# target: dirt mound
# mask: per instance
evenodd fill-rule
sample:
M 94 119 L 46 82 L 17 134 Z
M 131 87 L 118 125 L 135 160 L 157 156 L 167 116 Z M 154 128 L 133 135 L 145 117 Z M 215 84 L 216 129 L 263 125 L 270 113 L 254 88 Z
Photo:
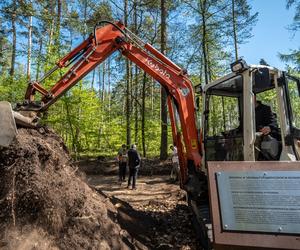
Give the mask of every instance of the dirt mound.
M 35 130 L 20 129 L 16 140 L 8 149 L 0 149 L 0 245 L 10 249 L 19 248 L 20 242 L 27 242 L 27 247 L 23 249 L 126 249 L 130 247 L 126 241 L 127 232 L 121 229 L 119 225 L 115 223 L 117 215 L 116 209 L 109 200 L 93 191 L 76 173 L 77 169 L 71 166 L 69 155 L 61 138 L 51 131 L 42 134 Z

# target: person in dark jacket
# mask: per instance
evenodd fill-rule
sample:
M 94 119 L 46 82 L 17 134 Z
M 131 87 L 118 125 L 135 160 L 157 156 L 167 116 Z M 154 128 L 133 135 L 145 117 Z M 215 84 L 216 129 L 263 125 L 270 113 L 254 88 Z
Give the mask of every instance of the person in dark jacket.
M 126 146 L 127 145 L 123 144 L 121 149 L 120 149 L 118 153 L 119 169 L 119 182 L 124 182 L 125 180 L 127 164 L 127 151 Z
M 263 104 L 259 101 L 256 101 L 256 96 L 255 99 L 255 115 L 256 121 L 255 119 L 256 131 L 258 132 L 262 132 L 263 135 L 270 135 L 279 140 L 280 140 L 278 126 L 275 114 L 274 114 L 269 106 Z
M 141 160 L 139 153 L 137 152 L 136 145 L 133 144 L 129 150 L 128 151 L 128 159 L 129 173 L 128 184 L 127 188 L 129 188 L 131 184 L 131 178 L 132 180 L 132 189 L 136 189 L 136 183 L 137 175 Z
M 255 119 L 256 131 L 262 133 L 262 136 L 258 137 L 255 144 L 260 149 L 256 153 L 256 159 L 265 161 L 266 160 L 278 160 L 280 155 L 278 153 L 280 152 L 279 148 L 280 134 L 277 122 L 276 115 L 272 111 L 270 106 L 262 104 L 261 102 L 256 100 L 256 95 L 255 97 Z

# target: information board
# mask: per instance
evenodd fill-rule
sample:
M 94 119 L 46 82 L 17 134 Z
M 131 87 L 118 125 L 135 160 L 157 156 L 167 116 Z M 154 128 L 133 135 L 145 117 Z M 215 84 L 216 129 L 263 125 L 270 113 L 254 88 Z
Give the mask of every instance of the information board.
M 284 234 L 289 233 L 296 234 L 300 234 L 300 171 L 222 171 L 215 173 L 217 182 L 217 186 L 221 212 L 222 229 L 225 231 L 243 231 L 266 232 Z

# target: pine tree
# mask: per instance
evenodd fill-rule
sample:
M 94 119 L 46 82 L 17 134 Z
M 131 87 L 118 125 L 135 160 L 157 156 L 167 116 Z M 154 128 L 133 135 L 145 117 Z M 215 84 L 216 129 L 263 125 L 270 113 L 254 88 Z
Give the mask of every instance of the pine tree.
M 290 9 L 291 7 L 295 7 L 295 14 L 293 19 L 293 23 L 289 27 L 292 32 L 298 32 L 300 29 L 300 1 L 298 0 L 287 0 L 287 8 Z M 296 48 L 298 49 L 292 49 L 289 54 L 281 54 L 279 55 L 281 60 L 285 62 L 290 62 L 294 64 L 295 68 L 295 70 L 299 71 L 300 69 L 300 48 Z
M 261 58 L 259 62 L 260 65 L 264 65 L 269 66 L 269 64 L 264 60 L 266 59 Z
M 167 94 L 165 89 L 162 85 L 161 90 L 161 140 L 160 155 L 160 159 L 165 160 L 168 156 L 167 152 L 168 144 L 168 127 L 167 120 L 168 122 L 167 115 L 168 117 L 167 108 Z M 166 43 L 167 43 L 166 39 L 167 37 L 166 32 L 167 26 L 166 21 L 167 13 L 166 4 L 165 0 L 161 0 L 161 7 L 160 5 L 161 11 L 161 39 L 160 44 L 161 42 L 161 52 L 166 55 Z
M 230 0 L 229 4 L 231 5 L 231 15 L 229 15 L 225 16 L 225 18 L 228 22 L 232 24 L 233 25 L 229 25 L 229 27 L 233 27 L 228 29 L 228 31 L 227 35 L 231 37 L 231 33 L 233 37 L 234 52 L 234 56 L 236 60 L 239 58 L 238 52 L 238 48 L 239 44 L 241 44 L 245 42 L 252 36 L 251 32 L 254 25 L 256 24 L 258 16 L 258 12 L 257 12 L 253 14 L 251 12 L 251 7 L 247 0 Z

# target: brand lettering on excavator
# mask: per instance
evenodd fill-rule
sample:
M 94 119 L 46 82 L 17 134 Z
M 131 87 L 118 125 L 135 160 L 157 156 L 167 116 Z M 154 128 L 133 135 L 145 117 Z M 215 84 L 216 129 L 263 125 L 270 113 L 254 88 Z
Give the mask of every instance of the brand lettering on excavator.
M 153 69 L 161 74 L 161 75 L 170 79 L 170 74 L 168 74 L 166 70 L 161 69 L 158 64 L 154 63 L 151 59 L 147 58 L 146 61 L 147 65 L 151 67 Z

